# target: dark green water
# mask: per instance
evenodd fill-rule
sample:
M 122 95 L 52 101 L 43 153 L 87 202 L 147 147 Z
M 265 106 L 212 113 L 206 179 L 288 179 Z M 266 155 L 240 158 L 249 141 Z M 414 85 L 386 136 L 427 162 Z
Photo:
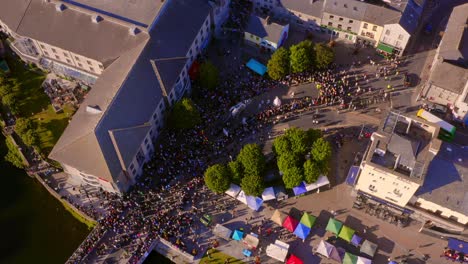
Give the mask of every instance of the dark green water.
M 0 134 L 0 236 L 0 263 L 16 264 L 29 263 L 42 263 L 47 264 L 64 263 L 89 232 L 86 226 L 78 221 L 65 210 L 60 202 L 50 195 L 42 185 L 34 179 L 29 178 L 24 171 L 16 169 L 2 159 L 6 152 L 3 135 Z

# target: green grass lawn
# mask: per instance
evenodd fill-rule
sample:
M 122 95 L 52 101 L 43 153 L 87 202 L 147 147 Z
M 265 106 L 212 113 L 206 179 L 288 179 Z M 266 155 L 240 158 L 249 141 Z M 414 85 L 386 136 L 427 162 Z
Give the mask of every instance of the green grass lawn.
M 199 263 L 202 264 L 224 264 L 227 258 L 228 259 L 231 261 L 228 263 L 233 264 L 238 264 L 245 263 L 240 260 L 236 259 L 235 258 L 221 252 L 222 251 L 215 250 L 211 250 L 211 259 L 206 253 L 200 261 Z
M 46 156 L 48 155 L 68 124 L 68 121 L 73 114 L 74 110 L 71 106 L 66 106 L 61 113 L 55 113 L 48 97 L 41 86 L 46 77 L 45 74 L 39 74 L 29 70 L 29 68 L 25 68 L 23 63 L 19 60 L 11 57 L 6 57 L 11 70 L 10 77 L 18 80 L 20 84 L 21 89 L 18 95 L 18 100 L 20 104 L 19 109 L 19 116 L 27 118 L 31 118 L 33 122 L 37 125 L 37 133 L 39 137 L 39 146 L 43 155 Z

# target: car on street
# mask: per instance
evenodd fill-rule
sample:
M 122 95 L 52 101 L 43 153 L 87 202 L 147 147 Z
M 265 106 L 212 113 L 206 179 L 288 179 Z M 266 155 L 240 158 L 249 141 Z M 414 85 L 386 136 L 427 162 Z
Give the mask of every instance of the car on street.
M 232 117 L 236 117 L 237 116 L 246 108 L 246 104 L 245 104 L 242 102 L 239 103 L 233 106 L 229 109 L 230 114 L 231 112 Z

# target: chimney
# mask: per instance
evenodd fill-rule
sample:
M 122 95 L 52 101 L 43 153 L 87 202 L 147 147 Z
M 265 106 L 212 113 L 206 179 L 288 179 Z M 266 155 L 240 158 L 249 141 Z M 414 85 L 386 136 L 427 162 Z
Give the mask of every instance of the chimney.
M 57 3 L 55 7 L 56 9 L 56 11 L 61 12 L 65 10 L 66 8 L 66 6 L 65 5 L 61 3 Z
M 104 19 L 100 16 L 98 15 L 93 15 L 91 18 L 93 23 L 98 23 Z
M 136 27 L 134 26 L 135 27 L 131 27 L 129 30 L 130 35 L 135 36 L 141 31 Z

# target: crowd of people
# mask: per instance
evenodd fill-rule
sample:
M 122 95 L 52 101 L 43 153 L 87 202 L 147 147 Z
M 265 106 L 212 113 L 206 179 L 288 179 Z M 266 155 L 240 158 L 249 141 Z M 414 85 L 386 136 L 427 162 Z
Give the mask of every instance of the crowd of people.
M 222 81 L 217 89 L 210 91 L 197 86 L 192 89 L 200 91 L 193 96 L 202 118 L 202 123 L 192 129 L 181 131 L 163 130 L 158 140 L 154 142 L 154 151 L 153 158 L 145 164 L 142 175 L 132 189 L 121 197 L 107 194 L 103 197 L 106 214 L 99 219 L 99 225 L 73 255 L 68 263 L 79 263 L 87 257 L 98 257 L 122 248 L 125 252 L 124 257 L 130 257 L 130 263 L 137 263 L 145 254 L 157 239 L 165 239 L 181 250 L 193 255 L 203 254 L 204 245 L 201 241 L 202 226 L 198 219 L 203 215 L 217 209 L 207 201 L 218 200 L 219 196 L 210 192 L 204 185 L 203 174 L 207 167 L 221 160 L 225 161 L 235 156 L 245 140 L 261 137 L 268 126 L 273 124 L 278 116 L 298 111 L 311 110 L 318 105 L 346 104 L 356 97 L 370 91 L 363 88 L 373 77 L 369 74 L 364 74 L 335 65 L 326 70 L 290 75 L 277 82 L 254 74 L 246 69 L 245 65 L 241 65 L 222 73 Z M 306 82 L 314 83 L 316 87 L 310 89 L 319 89 L 319 96 L 315 98 L 308 97 L 296 98 L 293 94 L 291 100 L 279 106 L 270 106 L 245 121 L 233 120 L 227 110 L 232 105 L 255 97 L 269 90 L 284 85 L 293 85 Z M 377 70 L 385 76 L 397 71 L 395 66 L 383 66 Z

